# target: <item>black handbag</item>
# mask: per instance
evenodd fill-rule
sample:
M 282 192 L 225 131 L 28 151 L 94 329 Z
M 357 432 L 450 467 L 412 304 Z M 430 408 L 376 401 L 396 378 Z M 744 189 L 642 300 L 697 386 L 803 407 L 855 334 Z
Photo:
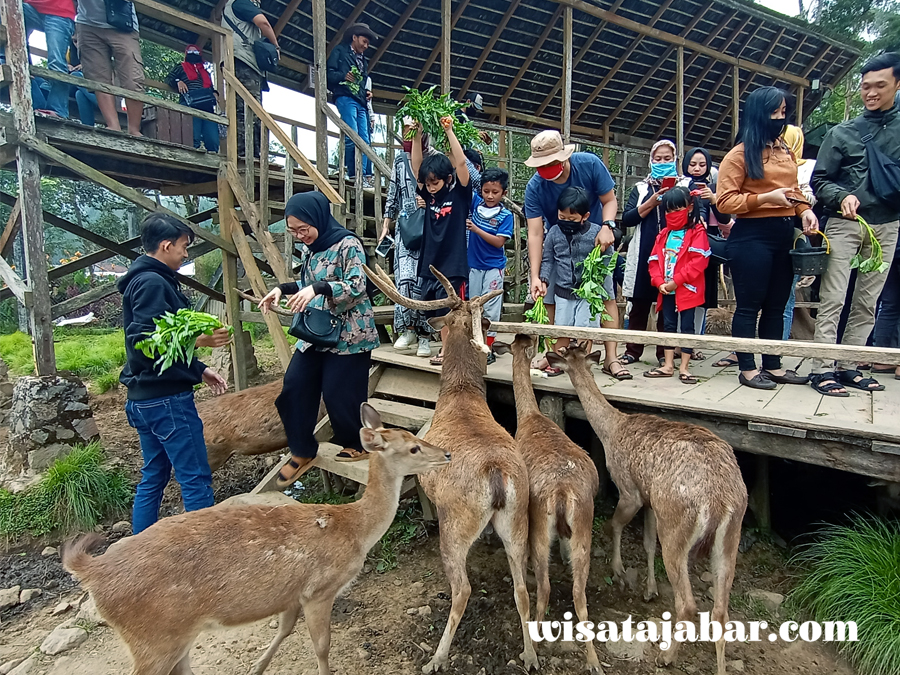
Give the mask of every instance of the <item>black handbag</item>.
M 306 309 L 295 314 L 288 332 L 292 336 L 298 339 L 309 343 L 315 347 L 330 348 L 336 347 L 340 340 L 342 322 L 329 311 L 306 307 Z M 306 271 L 310 257 L 306 257 L 301 272 L 300 279 L 302 284 L 306 285 Z
M 263 73 L 268 72 L 273 72 L 278 65 L 279 59 L 277 48 L 264 38 L 261 38 L 254 41 L 251 45 L 259 68 Z M 242 39 L 245 44 L 249 43 L 249 37 L 226 15 L 222 16 L 228 24 Z
M 106 14 L 107 23 L 117 30 L 128 33 L 133 32 L 137 29 L 134 22 L 134 7 L 133 3 L 127 0 L 105 0 Z
M 397 230 L 404 245 L 409 251 L 418 251 L 421 247 L 424 233 L 425 213 L 425 209 L 421 208 L 417 208 L 411 214 L 401 213 L 398 219 L 397 226 Z M 409 172 L 412 176 L 412 170 L 408 155 L 404 157 Z
M 882 202 L 893 209 L 900 209 L 900 162 L 890 157 L 881 151 L 873 141 L 876 134 L 868 133 L 864 125 L 863 118 L 857 118 L 854 124 L 861 135 L 861 139 L 865 146 L 866 156 L 868 167 L 868 186 L 871 192 Z
M 192 108 L 213 111 L 216 104 L 216 99 L 214 90 L 210 88 L 197 89 L 191 90 L 182 95 L 185 101 L 185 104 Z
M 723 264 L 727 263 L 729 259 L 726 250 L 726 244 L 727 240 L 721 236 L 707 233 L 707 237 L 711 253 L 711 262 L 718 264 Z

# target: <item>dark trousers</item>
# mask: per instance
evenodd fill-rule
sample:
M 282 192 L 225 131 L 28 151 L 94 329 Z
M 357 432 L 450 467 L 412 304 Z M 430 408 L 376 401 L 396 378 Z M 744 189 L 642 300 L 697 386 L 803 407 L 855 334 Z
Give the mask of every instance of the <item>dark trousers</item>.
M 692 308 L 678 312 L 676 308 L 676 302 L 674 294 L 662 296 L 662 304 L 661 313 L 663 320 L 663 332 L 670 333 L 678 333 L 690 335 L 695 333 L 695 308 Z M 689 355 L 693 353 L 693 349 L 682 347 L 681 352 Z
M 631 299 L 632 306 L 629 315 L 629 321 L 628 326 L 629 330 L 633 330 L 644 331 L 648 329 L 649 316 L 653 302 L 652 300 L 635 299 Z M 645 345 L 628 343 L 626 347 L 625 353 L 638 360 L 642 357 Z M 663 332 L 663 319 L 662 314 L 658 308 L 657 323 L 656 328 L 657 332 Z M 657 359 L 664 358 L 664 349 L 660 346 L 656 346 L 656 353 Z
M 292 455 L 309 458 L 317 455 L 318 443 L 314 437 L 320 398 L 323 398 L 333 431 L 333 443 L 344 447 L 362 450 L 359 433 L 361 427 L 360 405 L 367 400 L 368 386 L 368 377 L 371 355 L 369 351 L 352 354 L 341 354 L 319 351 L 309 347 L 305 352 L 295 351 L 284 378 L 282 393 L 274 401 L 282 421 Z
M 782 340 L 784 327 L 784 311 L 792 289 L 793 269 L 789 252 L 791 247 L 796 218 L 791 217 L 768 217 L 749 219 L 738 218 L 726 243 L 736 300 L 732 329 L 732 337 L 755 338 L 758 334 L 760 339 Z M 740 371 L 750 371 L 756 368 L 755 356 L 749 353 L 737 352 Z M 781 369 L 781 357 L 776 355 L 762 355 L 762 368 L 769 370 Z
M 235 60 L 235 76 L 248 90 L 258 102 L 262 103 L 262 77 L 250 67 L 239 60 Z M 245 103 L 238 97 L 236 109 L 236 119 L 238 147 L 238 156 L 245 156 Z M 254 157 L 260 157 L 261 129 L 261 121 L 253 114 L 254 140 Z M 249 112 L 249 104 L 246 108 Z
M 877 316 L 875 327 L 875 345 L 879 347 L 892 348 L 900 347 L 900 245 L 895 250 L 893 262 L 888 274 L 880 299 L 880 309 Z

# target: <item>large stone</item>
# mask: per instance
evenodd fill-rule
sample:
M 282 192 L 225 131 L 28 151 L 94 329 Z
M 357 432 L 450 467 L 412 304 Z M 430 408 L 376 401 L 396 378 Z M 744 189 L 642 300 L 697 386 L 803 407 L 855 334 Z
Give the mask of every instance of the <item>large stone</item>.
M 33 471 L 42 471 L 48 468 L 53 462 L 71 452 L 71 446 L 60 443 L 55 443 L 48 446 L 35 449 L 28 452 L 28 466 Z
M 785 598 L 782 594 L 760 590 L 751 590 L 748 594 L 748 596 L 751 600 L 755 600 L 759 602 L 772 614 L 776 614 L 778 611 Z
M 19 600 L 20 604 L 24 604 L 36 597 L 41 596 L 43 591 L 40 589 L 25 589 L 21 591 Z
M 19 603 L 21 589 L 19 585 L 17 585 L 10 588 L 0 590 L 0 612 L 10 607 L 18 605 Z
M 639 662 L 644 661 L 646 657 L 648 649 L 648 643 L 636 641 L 638 640 L 626 641 L 620 639 L 616 641 L 606 641 L 605 646 L 607 651 L 613 658 L 626 661 Z
M 107 625 L 107 623 L 100 614 L 92 596 L 88 596 L 81 605 L 76 616 L 76 621 L 84 621 L 91 624 L 102 625 Z
M 23 661 L 9 672 L 9 675 L 28 675 L 37 663 L 37 657 L 33 655 Z
M 76 627 L 67 627 L 65 628 L 60 626 L 53 630 L 45 639 L 39 648 L 41 652 L 48 655 L 55 655 L 73 649 L 87 640 L 88 634 L 84 629 Z
M 206 360 L 207 365 L 221 375 L 229 385 L 233 384 L 233 372 L 230 346 L 219 348 L 214 348 L 209 359 Z M 258 364 L 252 344 L 252 340 L 249 332 L 244 330 L 244 339 L 247 346 L 242 359 L 245 366 L 248 378 L 255 377 L 259 372 Z

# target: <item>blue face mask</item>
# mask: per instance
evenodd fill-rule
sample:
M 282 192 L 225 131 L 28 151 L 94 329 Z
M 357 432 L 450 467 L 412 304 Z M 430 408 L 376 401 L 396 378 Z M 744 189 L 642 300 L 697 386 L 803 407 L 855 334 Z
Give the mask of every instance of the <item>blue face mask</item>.
M 676 163 L 673 160 L 672 162 L 656 163 L 651 163 L 650 167 L 651 169 L 651 178 L 655 179 L 659 179 L 667 177 L 676 177 L 677 175 Z

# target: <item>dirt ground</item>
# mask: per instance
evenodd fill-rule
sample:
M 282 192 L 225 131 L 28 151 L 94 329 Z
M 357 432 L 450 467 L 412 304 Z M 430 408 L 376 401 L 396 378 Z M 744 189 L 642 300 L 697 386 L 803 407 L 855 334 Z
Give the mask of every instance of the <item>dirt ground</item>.
M 414 675 L 430 659 L 446 623 L 450 606 L 450 588 L 442 570 L 436 526 L 428 525 L 428 536 L 398 555 L 398 567 L 381 575 L 368 563 L 356 582 L 336 604 L 332 617 L 331 665 L 335 674 L 393 673 Z M 507 563 L 499 540 L 491 534 L 476 542 L 468 558 L 472 596 L 451 650 L 451 672 L 467 675 L 510 675 L 525 672 L 518 657 L 523 646 Z M 52 616 L 59 601 L 76 602 L 83 595 L 75 582 L 61 567 L 58 555 L 41 556 L 41 546 L 0 557 L 0 587 L 42 588 L 43 595 L 0 615 L 0 664 L 32 654 L 53 628 L 74 615 L 75 610 Z M 592 620 L 648 619 L 674 609 L 672 592 L 657 558 L 661 597 L 649 604 L 640 598 L 646 573 L 641 535 L 641 518 L 636 518 L 623 539 L 623 559 L 638 587 L 621 590 L 608 582 L 610 538 L 599 530 L 595 535 L 587 603 Z M 827 644 L 767 643 L 730 644 L 726 654 L 730 672 L 778 674 L 854 675 L 854 671 Z M 276 632 L 274 618 L 243 627 L 201 634 L 190 654 L 195 675 L 245 675 Z M 88 641 L 59 657 L 38 655 L 30 675 L 123 675 L 130 672 L 130 660 L 123 644 L 109 627 L 91 626 Z M 740 556 L 732 599 L 731 619 L 776 619 L 759 606 L 746 602 L 746 592 L 756 589 L 785 593 L 791 584 L 784 551 L 759 541 Z M 606 673 L 630 675 L 715 673 L 715 650 L 712 644 L 686 644 L 673 668 L 658 669 L 654 662 L 658 649 L 648 644 L 642 660 L 630 661 L 598 644 L 597 651 Z M 125 422 L 123 392 L 114 391 L 92 400 L 106 450 L 137 478 L 141 463 L 136 433 Z M 316 661 L 303 619 L 284 643 L 267 671 L 273 675 L 317 674 Z M 275 459 L 271 456 L 233 461 L 213 478 L 217 501 L 252 488 Z M 563 643 L 535 645 L 545 674 L 583 671 L 584 660 L 580 645 Z M 549 620 L 562 620 L 563 613 L 572 610 L 570 574 L 555 553 Z M 707 584 L 699 579 L 706 567 L 698 563 L 691 578 L 701 612 L 711 610 Z M 164 500 L 164 516 L 180 511 L 178 486 L 171 484 Z M 614 504 L 608 500 L 597 511 L 600 519 L 610 516 Z M 109 524 L 102 529 L 113 540 L 123 535 L 111 533 Z

